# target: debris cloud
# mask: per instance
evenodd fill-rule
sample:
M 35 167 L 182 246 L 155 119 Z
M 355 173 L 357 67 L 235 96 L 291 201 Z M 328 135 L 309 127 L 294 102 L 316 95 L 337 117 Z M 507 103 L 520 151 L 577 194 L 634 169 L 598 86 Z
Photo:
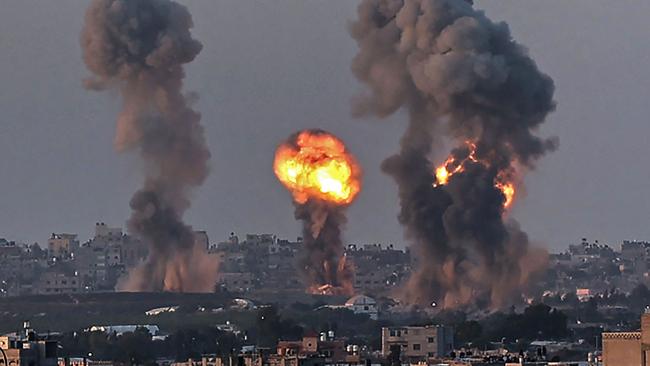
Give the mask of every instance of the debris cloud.
M 541 72 L 524 47 L 514 41 L 506 23 L 492 21 L 468 0 L 363 0 L 358 7 L 358 19 L 351 24 L 350 32 L 360 48 L 352 63 L 353 73 L 368 89 L 353 102 L 353 112 L 357 117 L 368 116 L 388 117 L 403 109 L 408 112 L 408 125 L 402 138 L 400 151 L 383 162 L 382 169 L 395 179 L 398 186 L 401 209 L 398 217 L 412 246 L 416 260 L 413 273 L 402 296 L 407 303 L 426 305 L 435 302 L 445 307 L 476 305 L 482 307 L 500 307 L 506 305 L 521 290 L 530 276 L 539 271 L 545 262 L 545 252 L 531 245 L 527 236 L 507 213 L 515 199 L 525 172 L 534 168 L 536 160 L 557 146 L 557 140 L 540 138 L 535 132 L 555 106 L 553 99 L 554 85 L 552 79 Z M 447 143 L 442 136 L 456 145 L 437 169 L 432 161 Z
M 195 248 L 192 228 L 183 222 L 183 215 L 190 206 L 190 191 L 202 184 L 208 174 L 209 153 L 200 121 L 201 115 L 190 107 L 190 99 L 182 93 L 184 74 L 183 65 L 192 61 L 202 49 L 202 44 L 192 37 L 190 30 L 193 26 L 191 15 L 186 7 L 169 0 L 93 0 L 87 9 L 81 40 L 84 62 L 93 75 L 84 81 L 86 88 L 94 90 L 118 89 L 123 103 L 117 122 L 115 145 L 118 151 L 136 149 L 144 160 L 146 173 L 144 185 L 131 199 L 132 214 L 128 222 L 129 231 L 147 244 L 149 248 L 148 258 L 142 266 L 131 271 L 123 286 L 124 291 L 213 291 L 216 282 L 217 264 L 205 255 L 203 248 Z

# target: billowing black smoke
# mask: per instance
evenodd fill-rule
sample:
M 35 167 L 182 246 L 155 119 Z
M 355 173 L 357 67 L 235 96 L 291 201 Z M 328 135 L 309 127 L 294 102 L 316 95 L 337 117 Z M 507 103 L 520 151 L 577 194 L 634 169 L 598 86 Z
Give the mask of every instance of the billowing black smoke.
M 93 0 L 87 10 L 81 39 L 84 60 L 93 77 L 85 81 L 86 88 L 98 90 L 117 88 L 121 93 L 123 104 L 117 123 L 115 145 L 118 150 L 138 149 L 146 165 L 146 176 L 143 188 L 136 192 L 130 203 L 133 213 L 128 222 L 129 230 L 149 245 L 149 255 L 145 264 L 131 272 L 124 286 L 125 290 L 144 291 L 158 290 L 181 291 L 208 291 L 213 289 L 216 278 L 216 264 L 202 256 L 202 251 L 194 246 L 193 231 L 181 218 L 190 205 L 189 194 L 191 189 L 202 184 L 208 173 L 207 161 L 211 158 L 205 142 L 199 114 L 189 106 L 187 98 L 182 94 L 183 64 L 192 62 L 203 46 L 191 36 L 190 30 L 193 26 L 191 16 L 185 7 L 170 0 Z
M 346 207 L 337 205 L 315 198 L 310 198 L 306 203 L 295 203 L 295 218 L 303 222 L 303 246 L 299 255 L 299 269 L 306 282 L 312 286 L 309 290 L 316 292 L 351 295 L 353 291 L 353 272 L 345 260 L 341 229 L 347 221 L 346 216 Z
M 545 252 L 529 245 L 527 236 L 512 219 L 504 218 L 506 197 L 496 185 L 499 180 L 518 181 L 525 170 L 532 169 L 536 160 L 557 145 L 556 140 L 539 138 L 534 132 L 554 108 L 553 81 L 539 70 L 524 47 L 513 41 L 507 24 L 491 22 L 482 11 L 474 9 L 471 0 L 363 0 L 358 8 L 358 17 L 349 30 L 360 48 L 351 66 L 357 78 L 369 87 L 369 92 L 354 100 L 355 115 L 389 116 L 404 107 L 409 113 L 409 124 L 402 139 L 400 152 L 386 159 L 381 168 L 398 183 L 401 208 L 399 219 L 406 229 L 406 237 L 412 244 L 418 262 L 403 297 L 409 302 L 425 304 L 435 301 L 448 307 L 465 305 L 481 299 L 491 306 L 503 306 L 545 261 Z M 454 162 L 464 162 L 463 167 L 449 177 L 448 182 L 437 182 L 431 158 L 434 153 L 439 153 L 443 140 L 439 136 L 450 137 L 457 145 L 450 155 Z

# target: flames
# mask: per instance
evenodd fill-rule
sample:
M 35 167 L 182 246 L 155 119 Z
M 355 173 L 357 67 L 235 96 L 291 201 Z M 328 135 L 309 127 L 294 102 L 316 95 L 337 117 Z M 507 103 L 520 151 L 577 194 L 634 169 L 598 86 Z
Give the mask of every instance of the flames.
M 466 158 L 458 161 L 454 156 L 449 156 L 444 163 L 435 169 L 436 182 L 433 185 L 434 187 L 443 186 L 447 184 L 452 175 L 462 172 L 466 169 L 466 165 L 472 163 L 479 163 L 489 167 L 488 161 L 479 160 L 476 156 L 476 144 L 470 141 L 466 141 L 466 146 L 469 152 Z M 502 171 L 495 177 L 494 187 L 498 189 L 504 196 L 504 201 L 503 205 L 504 209 L 509 209 L 513 204 L 516 194 L 516 189 L 512 171 Z
M 274 164 L 275 174 L 285 187 L 292 193 L 294 200 L 298 203 L 305 203 L 310 198 L 315 198 L 340 205 L 349 205 L 360 191 L 360 169 L 356 161 L 346 150 L 344 143 L 336 137 L 324 131 L 316 131 L 306 130 L 294 135 L 293 139 L 280 145 L 276 152 Z

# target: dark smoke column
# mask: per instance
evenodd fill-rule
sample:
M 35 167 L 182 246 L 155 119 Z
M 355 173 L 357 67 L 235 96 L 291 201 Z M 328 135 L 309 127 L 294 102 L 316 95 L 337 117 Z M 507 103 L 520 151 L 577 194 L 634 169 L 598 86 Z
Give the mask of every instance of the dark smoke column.
M 353 156 L 348 152 L 343 142 L 333 135 L 321 130 L 304 130 L 293 135 L 277 149 L 274 162 L 274 171 L 277 177 L 292 194 L 295 206 L 295 217 L 303 222 L 303 246 L 300 257 L 300 270 L 308 285 L 307 292 L 317 294 L 343 294 L 350 295 L 354 292 L 353 285 L 353 269 L 346 263 L 341 235 L 341 228 L 346 222 L 346 209 L 353 201 L 361 188 L 361 170 Z
M 500 307 L 513 300 L 532 274 L 544 265 L 546 256 L 544 251 L 532 247 L 516 222 L 506 216 L 524 172 L 533 168 L 537 159 L 557 146 L 556 140 L 540 138 L 533 133 L 554 109 L 552 80 L 540 71 L 522 46 L 513 41 L 507 24 L 493 22 L 467 0 L 363 0 L 358 8 L 358 19 L 351 25 L 350 32 L 360 48 L 351 67 L 357 78 L 368 87 L 368 92 L 355 100 L 354 111 L 357 116 L 375 115 L 384 118 L 404 108 L 408 113 L 409 121 L 398 153 L 385 160 L 381 168 L 397 182 L 401 206 L 399 217 L 418 260 L 403 297 L 408 303 L 429 304 L 434 301 L 447 307 L 469 305 Z M 430 159 L 433 154 L 441 154 L 444 140 L 439 137 L 445 137 L 456 145 L 441 168 L 436 169 Z
M 192 36 L 189 29 L 193 26 L 191 16 L 185 7 L 170 0 L 93 0 L 86 13 L 81 39 L 84 60 L 93 77 L 84 81 L 87 88 L 97 90 L 117 88 L 122 96 L 123 104 L 117 123 L 115 143 L 117 150 L 137 149 L 144 160 L 146 176 L 143 188 L 134 194 L 130 203 L 133 213 L 128 222 L 129 231 L 149 245 L 149 255 L 145 263 L 131 272 L 123 288 L 132 291 L 209 291 L 213 289 L 217 270 L 216 264 L 202 256 L 201 249 L 195 248 L 192 229 L 181 218 L 190 205 L 189 194 L 192 189 L 202 184 L 208 173 L 207 162 L 210 157 L 204 138 L 199 113 L 191 109 L 181 91 L 184 75 L 183 64 L 191 62 L 203 48 Z

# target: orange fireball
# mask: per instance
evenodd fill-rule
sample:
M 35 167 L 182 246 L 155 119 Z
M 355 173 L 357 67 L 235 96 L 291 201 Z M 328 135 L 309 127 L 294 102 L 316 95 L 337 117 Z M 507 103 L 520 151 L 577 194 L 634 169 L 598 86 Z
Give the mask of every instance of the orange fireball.
M 436 182 L 432 185 L 435 187 L 447 184 L 450 177 L 457 173 L 465 171 L 465 165 L 467 162 L 480 163 L 489 167 L 489 163 L 485 161 L 479 161 L 476 157 L 476 145 L 470 141 L 465 141 L 469 151 L 467 158 L 457 162 L 453 156 L 449 156 L 445 162 L 435 169 Z M 505 209 L 509 209 L 515 199 L 516 190 L 514 182 L 509 179 L 512 174 L 508 174 L 505 172 L 500 172 L 497 176 L 493 186 L 501 191 L 505 198 L 503 205 Z
M 310 197 L 342 205 L 350 204 L 359 192 L 361 187 L 360 176 L 360 169 L 354 158 L 347 150 L 343 142 L 332 134 L 318 130 L 306 130 L 300 132 L 278 147 L 275 155 L 274 170 L 277 177 L 292 194 L 294 199 L 298 203 L 305 203 Z

